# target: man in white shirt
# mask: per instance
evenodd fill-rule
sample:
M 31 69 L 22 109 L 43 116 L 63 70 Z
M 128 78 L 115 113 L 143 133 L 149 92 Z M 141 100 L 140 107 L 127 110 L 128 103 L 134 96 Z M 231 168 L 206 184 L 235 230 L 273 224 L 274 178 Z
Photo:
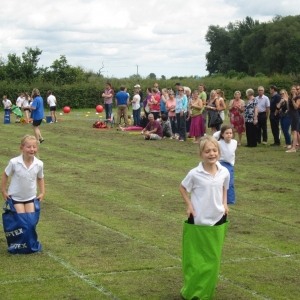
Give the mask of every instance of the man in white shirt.
M 258 90 L 258 95 L 256 98 L 258 101 L 258 113 L 257 134 L 257 141 L 259 145 L 261 142 L 261 136 L 263 141 L 262 142 L 263 144 L 267 144 L 268 135 L 267 134 L 267 121 L 270 110 L 270 101 L 268 97 L 264 95 L 264 87 L 259 85 Z

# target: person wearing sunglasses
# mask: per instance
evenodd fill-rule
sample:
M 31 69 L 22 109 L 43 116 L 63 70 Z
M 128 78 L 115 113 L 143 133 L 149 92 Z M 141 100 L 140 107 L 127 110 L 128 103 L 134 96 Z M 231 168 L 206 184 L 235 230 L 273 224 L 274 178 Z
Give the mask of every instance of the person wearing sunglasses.
M 178 95 L 176 95 L 176 106 L 175 111 L 176 115 L 177 125 L 179 135 L 178 140 L 181 141 L 185 141 L 186 139 L 186 123 L 187 105 L 188 103 L 186 95 L 184 93 L 184 88 L 181 86 L 179 86 L 178 91 Z

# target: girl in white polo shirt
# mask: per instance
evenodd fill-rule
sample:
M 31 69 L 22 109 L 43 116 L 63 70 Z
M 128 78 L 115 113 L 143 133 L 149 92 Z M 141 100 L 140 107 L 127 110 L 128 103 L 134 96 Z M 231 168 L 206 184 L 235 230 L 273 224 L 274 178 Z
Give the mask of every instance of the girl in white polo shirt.
M 218 140 L 219 145 L 220 147 L 221 155 L 219 161 L 221 165 L 227 168 L 230 174 L 230 177 L 229 188 L 227 191 L 227 204 L 235 204 L 235 200 L 234 179 L 234 172 L 235 156 L 235 152 L 237 148 L 237 141 L 234 139 L 232 139 L 233 135 L 233 130 L 231 126 L 229 125 L 223 125 L 221 128 L 220 134 Z
M 50 89 L 47 93 L 47 104 L 49 105 L 51 114 L 52 121 L 49 123 L 53 123 L 57 122 L 56 115 L 56 109 L 57 101 L 55 96 L 53 95 L 51 90 Z
M 199 148 L 199 156 L 202 160 L 196 168 L 192 169 L 181 183 L 180 187 L 180 191 L 187 205 L 187 214 L 190 223 L 205 225 L 219 225 L 225 222 L 228 210 L 227 201 L 227 191 L 229 184 L 229 171 L 219 163 L 218 160 L 220 156 L 220 150 L 218 142 L 216 139 L 210 136 L 205 136 L 200 139 Z M 191 193 L 191 200 L 189 197 L 188 193 Z
M 45 194 L 45 190 L 43 168 L 43 162 L 34 156 L 37 152 L 38 144 L 37 139 L 33 136 L 29 135 L 25 135 L 21 142 L 20 149 L 23 153 L 19 156 L 11 159 L 2 176 L 2 194 L 5 200 L 12 198 L 17 213 L 33 212 L 35 211 L 34 204 L 34 199 L 42 200 Z M 6 189 L 9 175 L 11 177 L 11 181 L 7 192 Z M 37 197 L 37 183 L 39 188 L 39 193 Z
M 183 238 L 183 250 L 182 254 L 184 285 L 181 290 L 181 294 L 184 299 L 212 299 L 217 281 L 220 264 L 221 253 L 227 227 L 226 218 L 228 212 L 227 199 L 227 192 L 229 181 L 229 171 L 219 163 L 220 150 L 218 142 L 215 138 L 207 135 L 200 138 L 199 147 L 199 155 L 202 160 L 196 168 L 192 169 L 181 183 L 180 187 L 180 191 L 187 205 L 187 209 L 188 221 L 184 223 Z M 191 194 L 191 200 L 187 193 Z

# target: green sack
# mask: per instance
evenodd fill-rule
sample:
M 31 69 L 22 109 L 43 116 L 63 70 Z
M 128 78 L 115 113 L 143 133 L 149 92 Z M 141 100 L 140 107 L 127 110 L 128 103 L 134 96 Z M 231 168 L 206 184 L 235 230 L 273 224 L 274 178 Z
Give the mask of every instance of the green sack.
M 229 222 L 230 221 L 218 226 L 211 226 L 190 224 L 185 221 L 183 231 L 183 248 L 182 259 L 184 283 L 181 294 L 185 300 L 207 300 L 213 298 L 215 289 L 217 283 L 222 249 Z
M 20 118 L 23 117 L 23 113 L 22 112 L 18 106 L 12 105 L 11 111 L 18 117 Z

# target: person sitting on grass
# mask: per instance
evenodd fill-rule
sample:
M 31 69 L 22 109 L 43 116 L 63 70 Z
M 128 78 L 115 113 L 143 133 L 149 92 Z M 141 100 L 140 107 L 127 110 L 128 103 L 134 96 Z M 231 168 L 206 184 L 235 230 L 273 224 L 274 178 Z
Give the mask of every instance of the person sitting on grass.
M 167 115 L 163 114 L 161 116 L 161 124 L 163 131 L 163 138 L 171 138 L 172 136 L 172 132 L 170 123 L 168 119 Z
M 127 127 L 119 126 L 119 129 L 117 130 L 126 131 L 140 131 L 144 129 L 149 122 L 150 121 L 146 118 L 145 113 L 146 112 L 141 112 L 140 115 L 140 121 L 139 126 L 131 126 Z
M 160 123 L 154 119 L 154 116 L 151 112 L 148 116 L 149 122 L 146 127 L 142 130 L 142 133 L 144 137 L 144 139 L 149 140 L 161 140 L 163 136 L 163 132 L 162 127 Z

